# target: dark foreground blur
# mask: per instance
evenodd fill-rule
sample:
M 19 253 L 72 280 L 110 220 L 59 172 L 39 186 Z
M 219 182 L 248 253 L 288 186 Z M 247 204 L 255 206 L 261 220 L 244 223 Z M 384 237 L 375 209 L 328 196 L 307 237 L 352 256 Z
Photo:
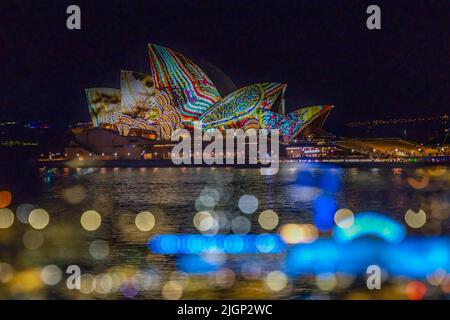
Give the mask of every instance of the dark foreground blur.
M 37 170 L 25 162 L 11 156 L 10 161 L 2 161 L 0 202 L 0 299 L 63 299 L 88 298 L 111 299 L 138 298 L 173 299 L 337 299 L 448 299 L 450 291 L 449 215 L 450 211 L 450 167 L 396 168 L 344 168 L 316 165 L 293 164 L 283 167 L 276 176 L 261 176 L 258 169 L 200 168 L 118 168 Z M 381 289 L 368 290 L 367 284 L 377 285 L 376 278 L 366 279 L 379 268 Z M 82 273 L 78 283 L 70 275 L 78 270 Z M 66 272 L 71 265 L 71 273 Z

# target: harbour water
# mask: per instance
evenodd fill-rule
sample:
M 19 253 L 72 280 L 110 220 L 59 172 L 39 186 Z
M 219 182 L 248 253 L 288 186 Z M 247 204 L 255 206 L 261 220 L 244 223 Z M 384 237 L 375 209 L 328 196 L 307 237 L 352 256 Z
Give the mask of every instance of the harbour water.
M 404 227 L 407 235 L 422 238 L 449 236 L 450 192 L 450 167 L 396 168 L 343 168 L 321 165 L 287 164 L 274 176 L 263 176 L 258 169 L 206 168 L 99 168 L 75 169 L 65 168 L 42 171 L 28 181 L 10 183 L 13 202 L 8 207 L 15 217 L 11 226 L 0 230 L 0 298 L 29 298 L 44 299 L 67 298 L 123 299 L 132 298 L 187 299 L 279 298 L 284 299 L 369 298 L 409 298 L 404 288 L 412 281 L 426 282 L 428 298 L 444 298 L 448 296 L 448 274 L 438 283 L 429 283 L 425 277 L 413 279 L 392 275 L 383 280 L 383 290 L 370 291 L 366 287 L 364 277 L 357 274 L 304 274 L 294 277 L 286 273 L 286 252 L 229 254 L 222 252 L 209 252 L 203 258 L 216 267 L 213 272 L 202 272 L 195 261 L 178 260 L 180 255 L 155 253 L 148 243 L 154 236 L 167 234 L 182 235 L 203 234 L 210 237 L 229 234 L 250 235 L 270 234 L 279 237 L 288 247 L 300 243 L 312 243 L 318 238 L 332 239 L 332 231 L 315 229 L 318 198 L 326 196 L 334 205 L 333 212 L 344 208 L 355 217 L 360 213 L 371 212 L 390 219 Z M 67 285 L 70 274 L 65 271 L 72 264 L 81 269 L 81 288 L 70 290 Z M 303 238 L 282 230 L 285 225 L 313 227 L 315 231 Z M 415 213 L 423 211 L 427 220 L 419 227 L 405 220 L 408 210 Z M 48 215 L 48 221 L 43 213 L 35 208 L 42 208 Z M 261 218 L 261 212 L 266 212 L 265 219 Z M 34 220 L 29 217 L 34 211 Z

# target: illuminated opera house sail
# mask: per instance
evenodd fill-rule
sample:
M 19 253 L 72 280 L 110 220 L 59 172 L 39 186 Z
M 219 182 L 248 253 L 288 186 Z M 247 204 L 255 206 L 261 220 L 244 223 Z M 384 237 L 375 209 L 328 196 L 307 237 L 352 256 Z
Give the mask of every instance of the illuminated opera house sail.
M 138 136 L 154 140 L 168 141 L 177 128 L 192 128 L 195 122 L 199 123 L 203 130 L 212 129 L 240 128 L 244 130 L 253 129 L 279 129 L 282 140 L 287 143 L 299 137 L 310 138 L 321 129 L 333 106 L 327 105 L 305 107 L 290 113 L 285 114 L 284 96 L 287 85 L 278 83 L 260 83 L 251 85 L 225 93 L 223 98 L 208 74 L 192 61 L 176 51 L 154 44 L 149 44 L 148 49 L 151 71 L 151 75 L 133 71 L 121 71 L 120 89 L 106 88 L 94 88 L 86 89 L 87 102 L 93 126 L 115 130 L 120 136 Z

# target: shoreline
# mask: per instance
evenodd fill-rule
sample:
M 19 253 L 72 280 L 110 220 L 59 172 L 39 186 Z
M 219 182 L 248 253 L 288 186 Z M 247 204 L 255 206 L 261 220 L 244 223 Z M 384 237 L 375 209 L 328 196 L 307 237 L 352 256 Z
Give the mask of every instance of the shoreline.
M 40 168 L 113 168 L 117 167 L 122 168 L 183 168 L 234 168 L 238 169 L 253 168 L 257 169 L 270 166 L 258 164 L 215 164 L 211 165 L 203 164 L 186 164 L 176 165 L 170 160 L 34 160 L 32 163 Z M 401 167 L 410 168 L 429 166 L 450 166 L 450 159 L 440 159 L 440 161 L 426 161 L 422 160 L 403 162 L 368 160 L 365 159 L 356 161 L 348 159 L 326 159 L 322 160 L 290 159 L 282 159 L 280 162 L 280 167 L 298 164 L 311 165 L 325 165 L 341 167 L 383 167 L 390 168 Z

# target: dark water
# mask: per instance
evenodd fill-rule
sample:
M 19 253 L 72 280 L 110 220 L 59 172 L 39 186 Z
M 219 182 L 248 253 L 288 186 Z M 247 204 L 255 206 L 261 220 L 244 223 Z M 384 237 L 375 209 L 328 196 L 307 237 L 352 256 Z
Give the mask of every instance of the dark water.
M 449 235 L 448 218 L 450 203 L 450 169 L 440 167 L 412 169 L 393 168 L 342 168 L 294 164 L 283 168 L 275 176 L 263 176 L 258 169 L 193 168 L 89 169 L 57 169 L 31 182 L 10 184 L 14 199 L 9 208 L 17 214 L 19 204 L 30 203 L 49 212 L 50 222 L 42 229 L 36 230 L 26 223 L 21 223 L 17 217 L 11 227 L 0 230 L 0 261 L 4 267 L 0 269 L 0 298 L 105 298 L 109 299 L 124 298 L 228 299 L 237 298 L 406 298 L 399 288 L 407 280 L 389 279 L 386 283 L 386 289 L 373 294 L 364 288 L 364 281 L 352 275 L 336 275 L 328 289 L 326 281 L 319 284 L 314 275 L 285 279 L 277 273 L 272 286 L 267 280 L 268 273 L 283 269 L 284 254 L 252 255 L 222 255 L 220 272 L 208 274 L 191 274 L 181 271 L 174 255 L 153 254 L 147 247 L 147 240 L 158 234 L 199 234 L 193 220 L 197 212 L 204 210 L 212 213 L 217 224 L 207 232 L 225 234 L 242 231 L 254 234 L 279 232 L 281 226 L 288 224 L 312 224 L 316 198 L 325 193 L 335 201 L 337 209 L 346 208 L 355 213 L 370 211 L 380 213 L 405 224 L 405 213 L 410 209 L 417 212 L 421 209 L 427 214 L 427 223 L 419 229 L 407 228 L 408 234 L 422 236 Z M 83 273 L 80 290 L 67 289 L 65 269 L 70 265 L 78 265 Z M 89 210 L 94 210 L 101 215 L 101 225 L 94 231 L 86 231 L 80 223 L 81 214 Z M 273 210 L 280 220 L 272 231 L 263 230 L 258 220 L 259 213 L 268 209 Z M 154 227 L 149 231 L 139 231 L 135 223 L 136 214 L 149 211 L 155 219 Z M 254 213 L 246 214 L 239 209 L 239 199 L 244 195 L 256 196 L 259 206 Z M 431 297 L 442 298 L 445 292 L 438 286 Z M 232 221 L 238 217 L 244 217 L 233 225 Z M 250 221 L 250 231 L 245 224 Z

